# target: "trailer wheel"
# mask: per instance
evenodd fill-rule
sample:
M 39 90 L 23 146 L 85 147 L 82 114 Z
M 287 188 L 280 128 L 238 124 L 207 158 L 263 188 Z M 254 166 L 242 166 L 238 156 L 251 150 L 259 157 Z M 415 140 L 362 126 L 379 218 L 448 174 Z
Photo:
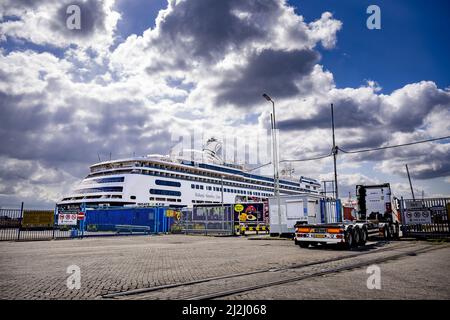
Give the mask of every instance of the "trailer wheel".
M 301 247 L 299 248 L 308 248 L 309 247 L 309 243 L 307 242 L 300 242 L 297 244 Z
M 353 230 L 353 238 L 354 238 L 353 242 L 353 246 L 356 247 L 359 245 L 360 239 L 360 229 L 357 227 L 356 226 Z
M 345 242 L 344 246 L 348 249 L 349 249 L 353 246 L 354 242 L 354 238 L 353 231 L 352 229 L 348 229 L 345 234 Z
M 366 227 L 362 227 L 364 228 L 360 229 L 360 239 L 359 244 L 363 246 L 364 245 L 366 244 L 368 237 L 368 232 Z

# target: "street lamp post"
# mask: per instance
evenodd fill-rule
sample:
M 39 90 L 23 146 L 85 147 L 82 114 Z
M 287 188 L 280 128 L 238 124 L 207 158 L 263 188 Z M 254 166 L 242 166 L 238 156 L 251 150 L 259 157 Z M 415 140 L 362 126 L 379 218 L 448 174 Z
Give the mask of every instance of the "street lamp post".
M 279 232 L 281 237 L 281 210 L 280 203 L 279 180 L 279 168 L 278 153 L 277 142 L 276 125 L 275 108 L 275 104 L 271 97 L 264 93 L 263 96 L 266 100 L 272 103 L 272 127 L 271 125 L 272 132 L 273 152 L 274 174 L 274 192 L 277 199 L 278 218 L 279 226 Z
M 332 103 L 331 105 L 331 109 L 332 127 L 332 133 L 333 151 L 332 149 L 334 164 L 334 180 L 335 194 L 335 198 L 337 201 L 339 196 L 338 189 L 337 171 L 336 164 L 337 161 L 336 158 L 338 150 L 338 149 L 335 142 L 335 134 L 334 115 L 334 107 Z

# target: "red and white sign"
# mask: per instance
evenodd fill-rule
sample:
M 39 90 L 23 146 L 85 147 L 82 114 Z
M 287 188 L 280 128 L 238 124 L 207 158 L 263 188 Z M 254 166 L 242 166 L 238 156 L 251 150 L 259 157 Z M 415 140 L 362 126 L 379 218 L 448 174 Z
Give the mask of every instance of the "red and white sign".
M 77 214 L 75 213 L 62 213 L 58 214 L 58 225 L 77 225 Z
M 78 216 L 78 220 L 84 220 L 85 216 L 85 213 L 83 212 L 79 212 L 77 216 Z

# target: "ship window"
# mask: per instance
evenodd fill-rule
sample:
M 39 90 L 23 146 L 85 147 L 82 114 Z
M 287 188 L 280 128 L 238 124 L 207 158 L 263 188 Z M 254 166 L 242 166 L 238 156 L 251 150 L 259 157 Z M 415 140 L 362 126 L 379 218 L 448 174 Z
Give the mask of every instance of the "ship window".
M 156 189 L 150 189 L 150 193 L 153 194 L 164 195 L 177 196 L 181 196 L 181 192 L 177 191 L 168 190 Z
M 202 191 L 204 189 L 203 185 L 201 185 L 200 188 Z
M 197 190 L 198 189 L 201 187 L 198 185 L 195 186 Z
M 100 187 L 98 188 L 89 188 L 76 190 L 77 193 L 91 193 L 108 192 L 121 192 L 123 191 L 123 187 Z
M 179 182 L 163 180 L 156 179 L 158 180 L 155 180 L 156 185 L 160 185 L 176 187 L 181 187 L 181 183 Z
M 94 179 L 95 182 L 99 183 L 103 183 L 120 182 L 124 182 L 124 177 L 112 177 L 108 178 Z
M 195 185 L 193 184 L 191 184 L 191 188 L 194 189 L 195 189 Z
M 130 196 L 130 200 L 131 199 L 135 200 L 136 198 L 136 196 Z

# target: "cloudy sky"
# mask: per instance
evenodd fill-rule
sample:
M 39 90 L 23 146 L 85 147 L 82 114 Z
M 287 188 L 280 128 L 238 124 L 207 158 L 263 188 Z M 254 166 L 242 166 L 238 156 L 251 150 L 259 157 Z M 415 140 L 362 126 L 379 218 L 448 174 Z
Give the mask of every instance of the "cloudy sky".
M 331 146 L 329 104 L 335 103 L 337 145 L 347 150 L 384 146 L 450 135 L 450 44 L 447 38 L 450 8 L 449 1 L 437 0 L 431 5 L 425 0 L 374 1 L 352 0 L 341 1 L 225 0 L 218 1 L 204 0 L 78 0 L 0 0 L 0 206 L 13 206 L 23 201 L 29 206 L 51 207 L 73 184 L 87 174 L 89 165 L 101 158 L 116 158 L 155 153 L 166 154 L 173 144 L 172 137 L 201 129 L 211 134 L 234 133 L 239 137 L 270 127 L 270 105 L 261 96 L 263 92 L 269 93 L 276 102 L 278 123 L 280 130 L 280 159 L 306 158 L 329 153 Z M 408 163 L 416 192 L 431 196 L 450 195 L 450 140 L 401 148 L 353 155 L 339 155 L 338 171 L 342 197 L 353 191 L 356 184 L 390 182 L 396 195 L 410 196 L 404 165 Z M 324 160 L 295 164 L 295 173 L 321 179 L 332 179 L 332 159 Z M 381 10 L 381 30 L 368 30 L 366 8 L 376 2 Z M 77 4 L 81 10 L 81 29 L 67 28 L 67 6 Z

